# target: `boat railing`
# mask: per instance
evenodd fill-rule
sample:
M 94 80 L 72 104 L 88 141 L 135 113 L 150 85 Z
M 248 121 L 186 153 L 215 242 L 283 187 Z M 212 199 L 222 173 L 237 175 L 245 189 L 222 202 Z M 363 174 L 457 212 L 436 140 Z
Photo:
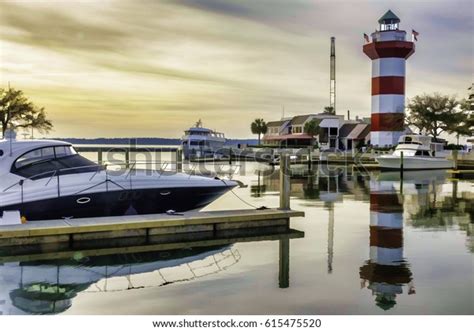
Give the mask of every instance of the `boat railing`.
M 26 182 L 42 179 L 46 179 L 45 186 L 49 186 L 52 181 L 56 178 L 57 196 L 61 197 L 61 176 L 82 173 L 92 173 L 92 174 L 88 181 L 90 182 L 100 173 L 105 172 L 105 180 L 75 194 L 78 194 L 82 192 L 101 185 L 105 183 L 107 192 L 109 188 L 109 184 L 116 186 L 126 191 L 126 188 L 112 180 L 112 177 L 124 174 L 120 171 L 114 170 L 110 170 L 108 166 L 124 166 L 125 170 L 127 173 L 125 178 L 129 179 L 130 190 L 133 186 L 133 175 L 137 173 L 137 165 L 151 165 L 153 166 L 160 165 L 159 173 L 159 177 L 161 177 L 170 163 L 171 162 L 125 162 L 123 163 L 104 164 L 100 165 L 98 164 L 51 170 L 47 171 L 24 178 L 5 188 L 2 192 L 5 193 L 17 186 L 20 186 L 21 203 L 24 203 L 24 187 Z

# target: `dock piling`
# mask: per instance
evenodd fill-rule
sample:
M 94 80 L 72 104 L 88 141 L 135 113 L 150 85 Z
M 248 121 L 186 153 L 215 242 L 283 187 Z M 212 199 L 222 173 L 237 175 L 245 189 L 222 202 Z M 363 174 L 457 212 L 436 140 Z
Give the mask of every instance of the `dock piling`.
M 282 153 L 280 159 L 280 208 L 278 209 L 285 210 L 290 210 L 290 157 L 287 153 Z
M 183 168 L 183 150 L 180 148 L 176 150 L 176 171 L 178 172 L 182 172 Z
M 312 147 L 308 147 L 308 170 L 311 170 L 312 168 Z
M 454 165 L 452 166 L 454 166 L 454 170 L 457 170 L 458 166 L 458 150 L 453 150 L 452 153 L 452 157 Z
M 130 167 L 130 149 L 126 149 L 125 154 L 125 165 L 126 169 L 129 169 Z
M 289 268 L 290 270 L 289 261 L 289 251 L 290 247 L 289 239 L 284 238 L 286 239 L 281 239 L 279 242 L 279 288 L 288 288 L 289 286 Z
M 404 154 L 402 150 L 400 153 L 400 175 L 401 179 L 403 179 L 404 165 Z
M 102 148 L 99 148 L 97 152 L 98 152 L 98 163 L 101 164 L 103 163 L 103 152 Z

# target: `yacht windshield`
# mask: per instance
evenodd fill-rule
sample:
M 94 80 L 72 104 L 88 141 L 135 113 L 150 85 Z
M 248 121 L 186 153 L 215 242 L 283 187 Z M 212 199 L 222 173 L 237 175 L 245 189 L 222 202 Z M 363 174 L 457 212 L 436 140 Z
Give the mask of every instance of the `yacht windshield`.
M 72 146 L 48 146 L 25 153 L 16 160 L 12 167 L 11 172 L 23 177 L 33 179 L 38 179 L 51 176 L 57 171 L 61 170 L 61 174 L 65 174 L 87 172 L 96 172 L 100 166 L 89 160 L 77 154 L 77 153 Z
M 415 154 L 415 150 L 403 150 L 404 157 L 405 156 L 414 156 Z M 401 156 L 401 150 L 395 150 L 393 153 L 394 156 Z

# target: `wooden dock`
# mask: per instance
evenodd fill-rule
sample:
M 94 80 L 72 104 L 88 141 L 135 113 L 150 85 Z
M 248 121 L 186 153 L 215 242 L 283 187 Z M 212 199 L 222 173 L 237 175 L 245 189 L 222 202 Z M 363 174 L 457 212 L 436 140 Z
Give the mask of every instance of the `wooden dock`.
M 78 241 L 83 241 L 135 237 L 163 236 L 162 243 L 167 241 L 166 235 L 186 234 L 200 232 L 216 232 L 225 230 L 246 229 L 259 227 L 278 226 L 289 229 L 289 218 L 305 216 L 303 212 L 287 210 L 270 209 L 262 210 L 242 210 L 199 212 L 188 212 L 176 215 L 159 214 L 130 216 L 91 218 L 64 220 L 36 221 L 25 224 L 0 226 L 0 246 L 32 245 L 39 244 L 62 243 L 66 242 L 71 245 Z
M 271 226 L 262 228 L 246 229 L 241 229 L 233 231 L 221 231 L 216 233 L 200 232 L 186 238 L 176 236 L 175 239 L 168 242 L 161 242 L 160 236 L 151 236 L 146 242 L 144 237 L 124 238 L 117 240 L 109 240 L 90 242 L 84 241 L 76 242 L 72 248 L 66 243 L 53 243 L 36 245 L 16 246 L 10 246 L 0 247 L 0 263 L 48 260 L 73 259 L 79 256 L 81 257 L 104 256 L 118 254 L 132 254 L 159 251 L 166 251 L 205 247 L 221 246 L 239 243 L 266 241 L 273 241 L 297 239 L 304 237 L 304 232 L 292 229 L 286 229 L 276 226 Z

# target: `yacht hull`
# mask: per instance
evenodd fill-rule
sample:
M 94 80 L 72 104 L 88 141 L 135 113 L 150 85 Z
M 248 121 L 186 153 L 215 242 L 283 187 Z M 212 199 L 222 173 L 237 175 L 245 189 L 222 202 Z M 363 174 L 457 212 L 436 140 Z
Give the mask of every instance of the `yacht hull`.
M 180 212 L 202 208 L 209 204 L 232 188 L 227 186 L 209 186 L 207 187 L 184 187 L 156 188 L 125 190 L 120 190 L 104 192 L 85 193 L 27 202 L 0 207 L 0 214 L 4 211 L 17 210 L 29 221 L 57 219 L 114 216 L 145 214 L 165 213 L 169 210 Z
M 412 156 L 407 156 L 403 158 L 403 170 L 417 170 L 440 169 L 450 169 L 454 167 L 452 161 L 441 158 Z M 379 164 L 381 170 L 393 170 L 400 169 L 401 165 L 401 160 L 399 156 L 389 155 L 385 155 L 375 159 Z

